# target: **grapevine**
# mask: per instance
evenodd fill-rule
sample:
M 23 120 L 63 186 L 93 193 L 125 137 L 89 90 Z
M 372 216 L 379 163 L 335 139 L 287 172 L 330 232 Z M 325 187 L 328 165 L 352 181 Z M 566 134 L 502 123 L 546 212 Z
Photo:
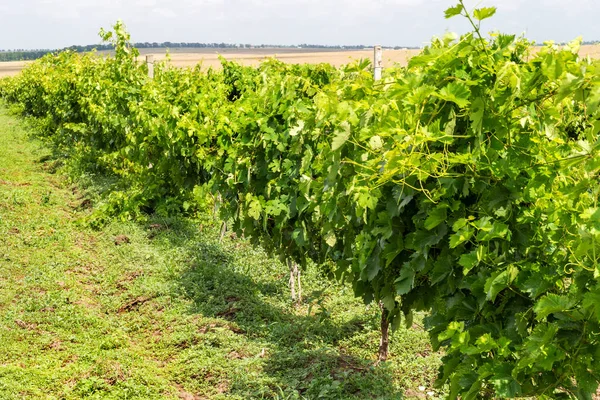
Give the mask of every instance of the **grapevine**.
M 396 329 L 403 319 L 410 327 L 414 310 L 428 311 L 426 323 L 434 348 L 446 349 L 439 385 L 448 385 L 450 398 L 513 397 L 521 396 L 591 398 L 600 381 L 600 270 L 597 247 L 600 236 L 599 183 L 600 63 L 578 57 L 579 39 L 562 48 L 550 42 L 535 52 L 527 39 L 496 33 L 484 38 L 479 25 L 495 13 L 494 7 L 467 11 L 462 2 L 446 11 L 447 18 L 463 15 L 473 24 L 473 32 L 437 38 L 406 66 L 386 69 L 382 81 L 374 82 L 367 62 L 357 62 L 338 69 L 325 65 L 288 65 L 272 59 L 253 69 L 223 60 L 223 70 L 179 69 L 157 64 L 154 79 L 149 79 L 121 23 L 101 35 L 116 46 L 114 59 L 68 52 L 43 57 L 16 77 L 1 80 L 0 95 L 35 120 L 43 136 L 69 156 L 89 160 L 97 167 L 120 178 L 101 213 L 139 219 L 145 213 L 188 212 L 194 208 L 200 191 L 220 200 L 220 214 L 233 230 L 264 247 L 287 263 L 335 264 L 332 276 L 351 284 L 357 296 L 382 305 L 382 330 Z

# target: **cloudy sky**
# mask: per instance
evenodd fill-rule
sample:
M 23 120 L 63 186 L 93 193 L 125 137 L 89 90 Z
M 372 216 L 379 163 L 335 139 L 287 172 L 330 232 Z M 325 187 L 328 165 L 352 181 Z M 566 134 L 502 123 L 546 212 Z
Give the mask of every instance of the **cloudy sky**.
M 206 42 L 292 44 L 308 43 L 321 44 L 347 44 L 421 46 L 435 35 L 442 35 L 445 31 L 464 32 L 469 28 L 459 19 L 444 20 L 443 12 L 446 8 L 455 4 L 457 0 L 0 0 L 0 49 L 33 48 L 60 48 L 75 44 L 84 45 L 99 42 L 98 33 L 100 27 L 109 27 L 118 19 L 123 19 L 136 42 Z M 498 14 L 483 24 L 484 31 L 499 30 L 512 33 L 525 33 L 528 38 L 538 41 L 550 40 L 567 41 L 581 35 L 587 40 L 600 40 L 600 0 L 467 0 L 467 5 L 498 6 Z

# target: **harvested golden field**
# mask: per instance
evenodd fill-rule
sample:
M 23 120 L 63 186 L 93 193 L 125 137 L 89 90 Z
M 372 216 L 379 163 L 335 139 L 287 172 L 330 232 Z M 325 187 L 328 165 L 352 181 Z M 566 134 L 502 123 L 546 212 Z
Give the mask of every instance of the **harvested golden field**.
M 600 45 L 596 44 L 597 45 L 590 45 L 582 46 L 582 48 L 580 52 L 580 54 L 584 56 L 588 56 L 588 55 L 593 58 L 600 58 Z
M 219 56 L 221 55 L 227 59 L 236 61 L 244 65 L 257 65 L 266 58 L 275 57 L 287 63 L 329 63 L 335 66 L 346 64 L 356 59 L 367 58 L 371 59 L 374 51 L 370 49 L 362 50 L 339 51 L 323 50 L 288 49 L 193 49 L 176 49 L 170 50 L 170 64 L 179 67 L 192 67 L 201 62 L 205 68 L 220 66 Z M 384 67 L 397 63 L 401 65 L 406 65 L 409 59 L 420 51 L 419 50 L 406 49 L 402 50 L 384 50 L 383 55 Z M 27 62 L 0 62 L 0 77 L 14 75 L 24 68 Z M 595 58 L 600 58 L 600 45 L 586 45 L 581 48 L 580 55 Z M 140 58 L 143 59 L 145 55 L 150 54 L 154 55 L 156 61 L 166 60 L 166 49 L 142 49 Z
M 179 67 L 191 67 L 201 62 L 204 67 L 217 67 L 220 65 L 219 54 L 230 60 L 234 60 L 244 65 L 257 65 L 267 57 L 275 57 L 285 62 L 290 63 L 302 64 L 307 63 L 329 63 L 335 66 L 339 66 L 349 63 L 354 60 L 364 58 L 373 59 L 373 49 L 345 51 L 292 51 L 285 49 L 271 49 L 267 51 L 248 51 L 244 52 L 236 51 L 217 53 L 183 53 L 174 52 L 170 54 L 172 64 Z M 384 66 L 391 65 L 398 62 L 404 66 L 413 55 L 418 54 L 419 50 L 384 50 Z M 165 59 L 165 53 L 154 53 L 156 61 Z
M 23 69 L 26 64 L 26 62 L 20 61 L 15 61 L 13 62 L 0 62 L 0 77 L 16 75 L 18 73 Z

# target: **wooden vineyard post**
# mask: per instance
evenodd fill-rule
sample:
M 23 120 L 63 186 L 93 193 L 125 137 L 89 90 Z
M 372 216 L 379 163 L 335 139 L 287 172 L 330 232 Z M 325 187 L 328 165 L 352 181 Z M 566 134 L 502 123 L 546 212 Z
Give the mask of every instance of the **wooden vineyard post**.
M 295 278 L 293 261 L 289 260 L 288 258 L 287 263 L 289 270 L 290 275 L 289 282 L 291 293 L 292 301 L 296 302 L 296 297 L 295 282 L 296 282 Z
M 381 315 L 381 323 L 380 327 L 381 331 L 380 345 L 378 351 L 378 359 L 376 365 L 387 360 L 389 352 L 389 328 L 390 322 L 388 316 L 388 312 L 380 301 Z M 374 47 L 373 70 L 374 81 L 377 81 L 381 80 L 383 66 L 382 47 L 378 45 Z
M 146 55 L 146 62 L 148 69 L 148 74 L 149 78 L 153 78 L 154 76 L 154 56 L 152 55 Z
M 375 81 L 379 81 L 381 79 L 382 75 L 383 62 L 382 59 L 382 47 L 378 45 L 374 47 L 374 56 L 373 65 L 374 69 L 373 71 L 374 75 L 374 79 Z
M 390 324 L 388 312 L 383 304 L 380 301 L 381 315 L 381 323 L 380 327 L 381 331 L 380 345 L 378 351 L 378 359 L 376 365 L 387 360 L 389 352 L 389 328 Z M 382 77 L 383 62 L 382 51 L 382 47 L 378 45 L 374 47 L 373 71 L 374 81 L 379 81 Z
M 292 301 L 298 306 L 302 301 L 301 273 L 300 270 L 299 265 L 295 262 L 288 259 L 287 262 L 290 274 L 289 282 L 291 293 Z
M 388 361 L 387 360 L 389 352 L 389 328 L 390 322 L 388 316 L 388 312 L 385 308 L 385 306 L 380 302 L 381 314 L 381 333 L 380 344 L 378 352 L 378 358 L 377 363 Z

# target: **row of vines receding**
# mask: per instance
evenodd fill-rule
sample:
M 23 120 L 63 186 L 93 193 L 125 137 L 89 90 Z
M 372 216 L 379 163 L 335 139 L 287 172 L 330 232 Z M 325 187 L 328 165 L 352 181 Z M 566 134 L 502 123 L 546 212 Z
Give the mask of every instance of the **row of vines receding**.
M 235 230 L 292 264 L 321 263 L 338 279 L 347 282 L 364 301 L 382 304 L 384 328 L 411 321 L 413 311 L 427 310 L 426 325 L 434 347 L 446 349 L 439 384 L 446 385 L 451 398 L 536 396 L 540 398 L 572 397 L 590 399 L 600 381 L 600 210 L 598 206 L 600 161 L 600 63 L 578 57 L 579 40 L 561 48 L 549 42 L 538 50 L 524 38 L 498 33 L 482 36 L 479 23 L 495 13 L 493 7 L 468 12 L 461 3 L 445 11 L 447 17 L 462 15 L 471 21 L 474 31 L 458 37 L 449 34 L 435 39 L 405 67 L 387 68 L 381 81 L 374 81 L 367 61 L 337 69 L 327 65 L 287 65 L 271 59 L 254 69 L 223 60 L 222 70 L 183 70 L 157 64 L 154 79 L 149 79 L 121 23 L 101 36 L 116 45 L 115 57 L 66 52 L 47 56 L 32 64 L 18 76 L 0 81 L 0 94 L 5 101 L 16 104 L 22 114 L 34 117 L 43 135 L 68 156 L 91 161 L 97 169 L 121 178 L 97 215 L 100 220 L 114 214 L 136 219 L 148 212 L 166 213 L 190 212 L 207 196 L 219 199 L 221 216 Z

